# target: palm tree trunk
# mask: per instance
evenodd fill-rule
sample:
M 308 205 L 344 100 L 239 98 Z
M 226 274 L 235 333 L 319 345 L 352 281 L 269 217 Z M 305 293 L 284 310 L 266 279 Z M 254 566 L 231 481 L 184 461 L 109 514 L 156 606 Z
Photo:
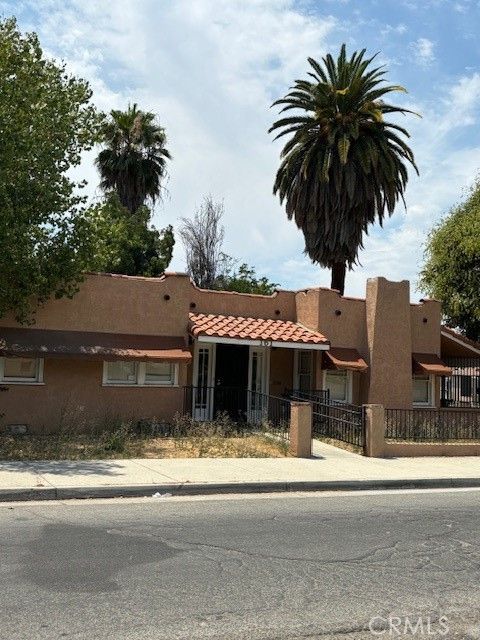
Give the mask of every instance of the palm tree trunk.
M 337 262 L 332 265 L 331 274 L 331 288 L 339 291 L 341 296 L 344 294 L 345 283 L 346 267 L 346 263 L 342 262 Z

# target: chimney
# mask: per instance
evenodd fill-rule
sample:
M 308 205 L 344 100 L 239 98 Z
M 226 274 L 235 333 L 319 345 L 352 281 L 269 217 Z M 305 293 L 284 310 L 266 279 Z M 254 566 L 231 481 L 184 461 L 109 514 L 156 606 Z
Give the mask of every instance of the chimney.
M 367 337 L 370 361 L 368 404 L 381 404 L 388 408 L 412 408 L 412 359 L 410 294 L 408 281 L 392 282 L 382 277 L 367 279 L 366 298 L 366 313 Z

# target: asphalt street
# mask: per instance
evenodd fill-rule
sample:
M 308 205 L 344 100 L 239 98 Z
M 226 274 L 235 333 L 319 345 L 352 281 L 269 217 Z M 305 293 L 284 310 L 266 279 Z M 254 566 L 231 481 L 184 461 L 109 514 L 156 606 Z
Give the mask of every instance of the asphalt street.
M 188 639 L 207 638 L 223 639 L 370 638 L 412 637 L 480 639 L 480 490 L 397 493 L 276 495 L 252 497 L 188 498 L 34 503 L 0 505 L 0 638 L 7 640 L 61 639 L 90 640 Z

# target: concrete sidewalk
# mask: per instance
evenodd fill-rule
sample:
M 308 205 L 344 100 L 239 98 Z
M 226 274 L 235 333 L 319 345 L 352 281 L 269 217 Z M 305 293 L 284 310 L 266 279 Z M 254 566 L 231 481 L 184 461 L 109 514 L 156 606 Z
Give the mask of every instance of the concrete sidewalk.
M 457 487 L 480 487 L 480 457 L 375 459 L 364 457 L 315 441 L 313 458 L 307 459 L 292 458 L 246 459 L 139 459 L 102 461 L 0 462 L 0 501 L 128 496 L 148 496 L 156 493 L 183 494 L 259 492 L 314 490 L 386 488 Z

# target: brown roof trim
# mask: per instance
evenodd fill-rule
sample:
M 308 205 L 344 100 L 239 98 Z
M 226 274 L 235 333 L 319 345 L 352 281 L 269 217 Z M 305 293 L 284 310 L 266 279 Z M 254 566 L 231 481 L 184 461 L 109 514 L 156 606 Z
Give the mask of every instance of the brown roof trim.
M 331 347 L 330 350 L 324 353 L 324 366 L 326 369 L 349 370 L 363 373 L 368 370 L 368 365 L 356 349 L 352 348 Z
M 7 356 L 50 357 L 62 357 L 99 360 L 132 360 L 169 361 L 173 362 L 190 361 L 192 357 L 187 345 L 185 338 L 177 336 L 165 336 L 122 334 L 34 329 L 28 328 L 0 328 L 0 355 Z
M 441 334 L 447 338 L 452 338 L 454 341 L 462 343 L 466 348 L 469 348 L 476 352 L 480 353 L 480 343 L 470 339 L 464 336 L 457 331 L 442 324 L 441 329 Z
M 439 356 L 435 354 L 413 353 L 412 358 L 413 372 L 421 374 L 435 375 L 448 376 L 452 375 L 452 369 L 444 364 L 444 363 Z

